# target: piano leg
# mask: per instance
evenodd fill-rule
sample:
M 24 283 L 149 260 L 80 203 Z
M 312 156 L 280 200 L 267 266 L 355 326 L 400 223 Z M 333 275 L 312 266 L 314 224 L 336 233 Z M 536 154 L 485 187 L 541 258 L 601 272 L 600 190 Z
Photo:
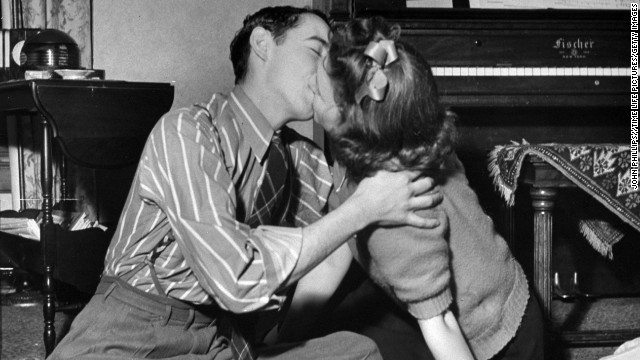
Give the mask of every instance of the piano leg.
M 552 243 L 553 221 L 553 209 L 557 195 L 557 190 L 554 188 L 532 187 L 530 191 L 534 213 L 534 276 L 534 286 L 543 308 L 543 312 L 548 322 L 551 320 L 551 301 L 552 295 L 551 282 L 551 255 Z

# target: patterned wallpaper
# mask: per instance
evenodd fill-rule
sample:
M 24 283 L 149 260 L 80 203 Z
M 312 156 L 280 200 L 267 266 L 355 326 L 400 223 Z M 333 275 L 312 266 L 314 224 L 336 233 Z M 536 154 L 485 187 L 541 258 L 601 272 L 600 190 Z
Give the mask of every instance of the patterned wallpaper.
M 25 27 L 32 28 L 49 28 L 58 29 L 64 31 L 68 34 L 77 42 L 81 52 L 81 66 L 87 68 L 92 68 L 91 29 L 91 0 L 22 0 Z

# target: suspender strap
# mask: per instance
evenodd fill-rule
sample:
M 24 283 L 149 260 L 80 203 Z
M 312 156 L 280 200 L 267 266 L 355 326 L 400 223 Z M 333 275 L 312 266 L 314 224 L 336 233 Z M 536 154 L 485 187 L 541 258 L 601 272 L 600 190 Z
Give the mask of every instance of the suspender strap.
M 164 291 L 158 279 L 157 274 L 155 270 L 154 264 L 152 260 L 148 258 L 144 260 L 144 264 L 146 264 L 149 268 L 151 277 L 155 287 L 158 294 L 162 296 L 168 297 L 168 296 Z

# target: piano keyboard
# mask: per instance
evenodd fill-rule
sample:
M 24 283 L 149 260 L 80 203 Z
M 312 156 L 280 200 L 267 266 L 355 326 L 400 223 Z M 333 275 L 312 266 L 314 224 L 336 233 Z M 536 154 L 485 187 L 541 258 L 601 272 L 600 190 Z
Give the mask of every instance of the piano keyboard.
M 505 77 L 510 76 L 605 76 L 618 77 L 631 76 L 631 67 L 617 67 L 439 67 L 435 66 L 431 68 L 434 76 L 501 76 Z

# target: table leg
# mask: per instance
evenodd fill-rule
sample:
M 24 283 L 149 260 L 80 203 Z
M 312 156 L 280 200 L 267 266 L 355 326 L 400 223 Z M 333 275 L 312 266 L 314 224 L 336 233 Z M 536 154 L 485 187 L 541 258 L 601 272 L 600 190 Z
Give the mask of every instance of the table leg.
M 55 312 L 53 277 L 57 242 L 55 238 L 56 234 L 52 216 L 53 199 L 52 198 L 53 182 L 52 136 L 50 126 L 44 115 L 41 119 L 41 124 L 43 133 L 41 161 L 41 175 L 42 207 L 43 217 L 41 227 L 41 245 L 43 257 L 44 276 L 42 293 L 43 297 L 44 333 L 45 352 L 47 356 L 54 350 L 56 337 L 54 324 Z
M 553 230 L 553 209 L 557 193 L 556 188 L 544 188 L 532 187 L 530 193 L 534 210 L 534 285 L 537 295 L 541 302 L 546 319 L 550 321 L 552 292 L 551 267 L 552 234 Z

